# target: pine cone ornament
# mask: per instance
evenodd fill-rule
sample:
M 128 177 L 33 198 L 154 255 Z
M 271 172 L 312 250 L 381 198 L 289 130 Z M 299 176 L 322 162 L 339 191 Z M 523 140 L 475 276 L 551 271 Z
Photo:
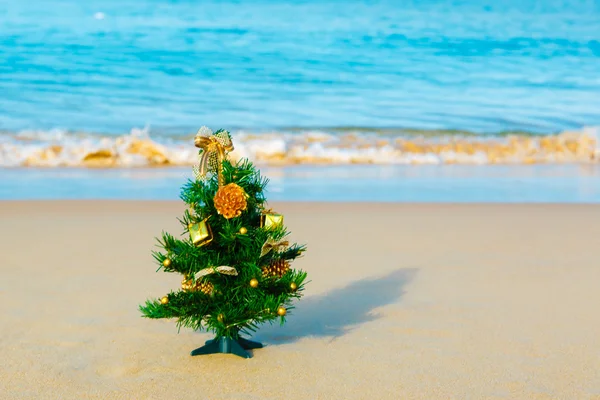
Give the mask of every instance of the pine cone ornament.
M 185 278 L 182 282 L 182 289 L 187 292 L 193 292 L 200 291 L 207 295 L 211 295 L 214 289 L 214 285 L 210 282 L 206 281 L 198 281 L 194 284 L 194 280 Z
M 189 292 L 193 290 L 194 288 L 194 284 L 193 280 L 188 278 L 189 277 L 185 277 L 183 278 L 181 286 L 183 291 Z
M 247 209 L 247 195 L 242 187 L 234 183 L 231 183 L 219 188 L 214 198 L 214 205 L 218 213 L 222 215 L 227 219 L 229 219 L 240 216 L 242 212 Z
M 210 282 L 206 281 L 198 281 L 195 286 L 195 290 L 200 291 L 206 295 L 211 295 L 214 289 L 214 285 Z
M 262 273 L 263 277 L 267 277 L 271 276 L 280 278 L 288 272 L 290 268 L 290 263 L 286 260 L 273 260 L 270 265 L 262 268 Z

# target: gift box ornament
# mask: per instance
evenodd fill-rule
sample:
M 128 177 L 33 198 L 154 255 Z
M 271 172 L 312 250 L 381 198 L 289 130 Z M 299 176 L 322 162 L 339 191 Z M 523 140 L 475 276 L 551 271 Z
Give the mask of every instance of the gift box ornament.
M 283 215 L 268 211 L 270 212 L 265 212 L 261 215 L 260 220 L 260 226 L 269 229 L 273 229 L 278 227 L 283 226 Z
M 213 240 L 213 235 L 210 226 L 207 221 L 209 219 L 207 218 L 199 222 L 191 223 L 188 226 L 191 239 L 194 245 L 199 246 L 203 246 L 209 243 Z

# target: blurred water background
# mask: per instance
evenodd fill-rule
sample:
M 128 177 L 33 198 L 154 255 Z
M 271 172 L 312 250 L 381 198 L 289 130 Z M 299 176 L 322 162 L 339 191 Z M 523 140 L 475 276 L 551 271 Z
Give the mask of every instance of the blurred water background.
M 60 0 L 0 1 L 0 198 L 174 198 L 196 155 L 191 139 L 201 124 L 232 131 L 239 157 L 249 157 L 265 168 L 274 181 L 273 197 L 288 200 L 498 201 L 600 201 L 598 127 L 600 123 L 600 3 L 592 0 L 509 0 L 367 1 L 307 0 L 287 1 L 91 0 L 83 2 Z

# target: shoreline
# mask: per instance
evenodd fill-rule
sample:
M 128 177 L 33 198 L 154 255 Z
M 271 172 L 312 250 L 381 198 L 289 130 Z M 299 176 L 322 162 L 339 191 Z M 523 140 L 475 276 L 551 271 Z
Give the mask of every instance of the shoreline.
M 443 134 L 438 136 L 394 134 L 386 134 L 352 131 L 337 134 L 325 131 L 305 131 L 298 133 L 274 132 L 259 134 L 240 132 L 232 134 L 237 147 L 230 153 L 231 160 L 246 158 L 264 166 L 323 165 L 473 165 L 492 164 L 496 165 L 563 164 L 598 164 L 600 153 L 598 146 L 598 127 L 590 127 L 574 131 L 568 131 L 547 135 L 526 135 L 515 133 L 502 136 L 494 135 L 465 135 Z M 196 164 L 198 151 L 190 140 L 175 136 L 162 138 L 158 136 L 151 137 L 149 129 L 132 129 L 129 134 L 114 136 L 108 135 L 102 136 L 36 132 L 20 135 L 0 134 L 0 167 L 59 167 L 68 168 L 87 167 L 92 168 L 190 166 Z

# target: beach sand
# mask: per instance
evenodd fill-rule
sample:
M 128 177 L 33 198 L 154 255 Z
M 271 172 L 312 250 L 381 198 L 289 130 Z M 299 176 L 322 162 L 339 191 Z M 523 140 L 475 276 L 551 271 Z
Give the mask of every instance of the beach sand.
M 60 201 L 56 202 L 0 202 L 1 265 L 0 270 L 0 398 L 73 399 L 438 399 L 464 398 L 567 399 L 600 398 L 600 289 L 600 205 L 496 205 L 281 203 L 271 205 L 284 214 L 293 240 L 309 244 L 307 254 L 293 265 L 309 272 L 310 281 L 303 299 L 284 327 L 266 325 L 254 337 L 267 345 L 248 360 L 229 355 L 191 357 L 188 353 L 212 336 L 184 329 L 178 334 L 174 321 L 141 319 L 137 306 L 149 297 L 159 297 L 180 286 L 181 276 L 158 272 L 150 254 L 161 231 L 182 232 L 177 219 L 185 208 L 180 202 Z

